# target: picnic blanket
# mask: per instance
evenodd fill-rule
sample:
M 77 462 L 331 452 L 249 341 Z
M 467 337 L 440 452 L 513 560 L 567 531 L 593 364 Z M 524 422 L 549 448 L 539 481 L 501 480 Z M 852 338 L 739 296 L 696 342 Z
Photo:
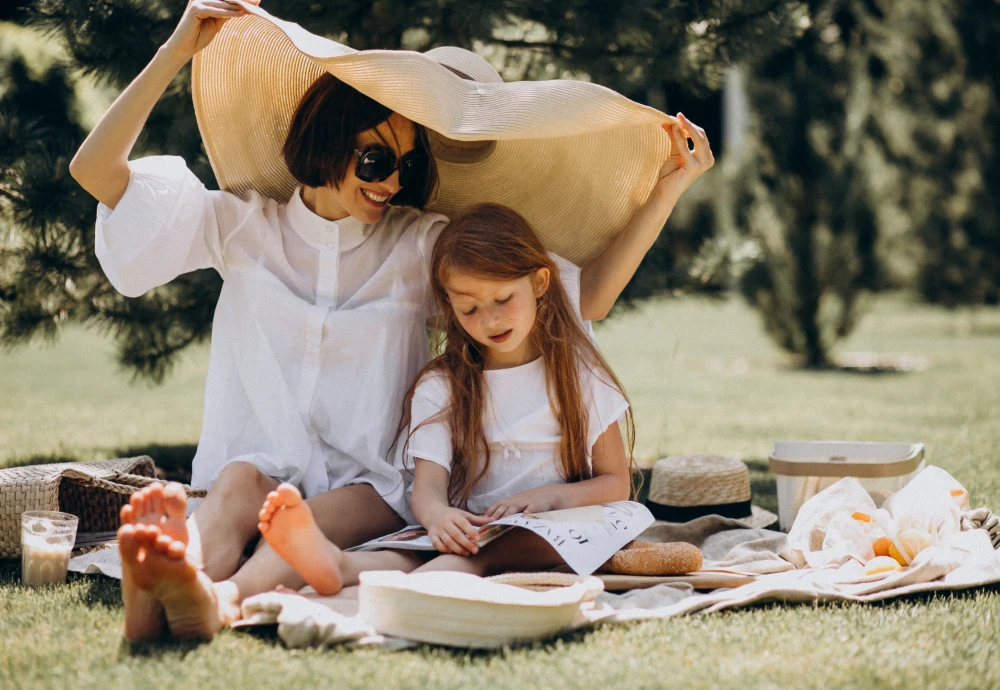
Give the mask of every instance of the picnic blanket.
M 712 515 L 681 524 L 658 522 L 645 531 L 639 539 L 660 542 L 683 541 L 699 546 L 705 558 L 704 569 L 751 574 L 755 581 L 737 587 L 701 592 L 685 583 L 660 584 L 619 594 L 604 591 L 595 601 L 584 604 L 569 628 L 712 612 L 769 602 L 813 604 L 846 601 L 869 603 L 922 592 L 957 590 L 1000 583 L 1000 558 L 986 529 L 968 529 L 974 524 L 954 510 L 955 529 L 938 527 L 939 533 L 935 545 L 918 553 L 906 569 L 865 577 L 856 544 L 848 543 L 854 532 L 844 531 L 840 515 L 845 510 L 873 510 L 866 493 L 846 478 L 807 501 L 789 535 L 769 530 L 745 528 L 739 522 Z M 410 643 L 382 637 L 358 615 L 357 588 L 349 588 L 334 597 L 269 591 L 243 601 L 243 618 L 234 628 L 277 624 L 278 635 L 289 648 L 342 644 L 376 644 L 398 649 Z M 899 492 L 895 501 L 897 517 L 904 520 L 906 507 L 928 499 L 926 493 L 958 484 L 945 471 L 932 467 L 914 479 L 909 493 Z M 70 570 L 122 576 L 116 550 L 106 549 L 71 560 Z M 951 510 L 942 502 L 941 514 Z
M 770 602 L 815 604 L 845 601 L 867 603 L 924 592 L 964 589 L 1000 583 L 1000 556 L 994 551 L 987 532 L 980 529 L 956 533 L 945 543 L 922 552 L 906 570 L 865 577 L 860 562 L 798 569 L 779 555 L 787 549 L 787 536 L 773 531 L 735 528 L 716 532 L 692 531 L 692 525 L 674 526 L 656 524 L 641 539 L 675 541 L 682 528 L 694 544 L 700 542 L 706 556 L 706 567 L 748 565 L 758 573 L 755 581 L 735 588 L 699 593 L 689 584 L 662 584 L 621 594 L 603 592 L 595 602 L 583 605 L 579 616 L 568 629 L 594 625 L 713 612 Z M 243 604 L 244 619 L 237 627 L 277 624 L 278 635 L 289 648 L 342 644 L 382 644 L 398 649 L 407 643 L 380 636 L 358 616 L 356 588 L 351 588 L 333 597 L 270 592 L 248 598 Z M 702 530 L 721 526 L 722 518 L 703 519 Z

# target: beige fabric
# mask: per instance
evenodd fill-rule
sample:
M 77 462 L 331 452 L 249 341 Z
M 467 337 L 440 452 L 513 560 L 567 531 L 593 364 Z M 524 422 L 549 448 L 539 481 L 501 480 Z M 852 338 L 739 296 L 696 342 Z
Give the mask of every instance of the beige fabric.
M 651 192 L 672 145 L 661 125 L 674 119 L 595 84 L 568 80 L 505 83 L 479 58 L 456 59 L 458 48 L 438 49 L 427 55 L 408 51 L 357 51 L 278 19 L 256 6 L 244 5 L 248 15 L 228 21 L 210 45 L 194 58 L 192 77 L 193 101 L 203 141 L 221 188 L 239 195 L 251 189 L 283 202 L 296 186 L 280 153 L 294 109 L 308 86 L 326 70 L 384 105 L 440 135 L 431 137 L 440 177 L 439 191 L 427 208 L 451 217 L 479 201 L 503 203 L 522 213 L 537 230 L 547 249 L 580 264 L 596 255 L 618 233 Z M 435 60 L 448 64 L 480 81 L 465 80 Z
M 911 567 L 903 571 L 863 578 L 859 564 L 817 569 L 788 570 L 758 576 L 754 583 L 699 595 L 690 584 L 663 584 L 647 589 L 637 589 L 623 594 L 601 593 L 594 602 L 584 603 L 566 629 L 593 625 L 599 622 L 620 622 L 713 612 L 767 602 L 800 603 L 813 604 L 844 601 L 869 603 L 920 592 L 958 590 L 1000 583 L 1000 562 L 984 529 L 953 534 L 948 543 L 922 552 Z M 332 598 L 303 598 L 295 601 L 294 611 L 288 614 L 282 639 L 290 646 L 315 646 L 329 643 L 325 632 L 332 608 L 348 617 L 354 603 L 348 592 Z M 276 622 L 282 613 L 286 595 L 267 593 L 249 599 L 243 604 L 245 616 L 266 607 L 271 613 L 259 623 Z M 733 549 L 750 549 L 757 537 L 754 530 L 726 530 L 750 538 Z M 781 533 L 774 533 L 778 540 L 768 547 L 759 542 L 758 549 L 780 547 Z M 773 552 L 761 561 L 778 559 L 777 553 Z M 698 537 L 707 542 L 711 534 L 703 533 Z

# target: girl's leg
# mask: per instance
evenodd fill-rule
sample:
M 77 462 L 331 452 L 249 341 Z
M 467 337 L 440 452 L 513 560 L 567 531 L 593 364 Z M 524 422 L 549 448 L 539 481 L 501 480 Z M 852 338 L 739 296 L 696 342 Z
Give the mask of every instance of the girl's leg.
M 259 471 L 254 465 L 242 462 L 232 462 L 225 466 L 206 497 L 188 520 L 189 538 L 186 555 L 193 565 L 200 567 L 212 581 L 219 581 L 231 577 L 237 570 L 247 543 L 257 535 L 258 512 L 268 493 L 278 486 L 278 482 Z
M 439 571 L 454 571 L 465 572 L 484 577 L 510 571 L 537 571 L 548 570 L 564 564 L 563 560 L 549 543 L 541 537 L 527 530 L 521 529 L 513 529 L 481 549 L 477 554 L 467 557 L 451 554 L 443 554 L 416 569 L 416 572 Z

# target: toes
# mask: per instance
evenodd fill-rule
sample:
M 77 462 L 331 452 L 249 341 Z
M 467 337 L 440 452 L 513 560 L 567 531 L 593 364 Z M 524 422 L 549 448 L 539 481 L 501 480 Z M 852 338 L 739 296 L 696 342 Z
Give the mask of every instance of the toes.
M 130 503 L 123 506 L 120 511 L 120 524 L 124 525 L 133 523 L 135 518 L 135 511 Z
M 163 486 L 157 482 L 150 485 L 147 489 L 147 494 L 145 498 L 146 506 L 146 512 L 153 515 L 163 515 Z
M 167 554 L 175 540 L 164 534 L 160 534 L 156 539 L 154 548 L 159 552 L 163 554 Z
M 166 554 L 171 558 L 177 560 L 185 557 L 186 553 L 186 548 L 182 541 L 172 540 L 169 548 Z
M 303 502 L 302 496 L 296 487 L 287 483 L 282 483 L 277 489 L 275 493 L 280 497 L 280 503 L 287 507 L 293 507 L 297 506 Z
M 268 533 L 271 527 L 270 522 L 262 521 L 258 523 L 258 530 L 263 534 Z
M 163 505 L 165 514 L 170 518 L 174 518 L 185 519 L 187 510 L 187 495 L 182 485 L 175 482 L 170 482 L 163 490 Z
M 146 491 L 145 489 L 133 493 L 130 497 L 129 504 L 133 510 L 133 518 L 136 519 L 145 512 L 144 509 L 145 503 L 144 499 Z
M 136 538 L 136 526 L 132 524 L 125 524 L 119 528 L 117 535 L 118 537 L 119 553 L 122 560 L 128 562 L 134 562 L 138 559 L 139 547 Z
M 276 509 L 275 506 L 268 501 L 262 507 L 258 514 L 258 517 L 261 522 L 267 522 L 271 520 L 273 516 Z
M 154 548 L 157 539 L 162 533 L 157 526 L 143 524 L 135 525 L 135 540 L 140 548 Z

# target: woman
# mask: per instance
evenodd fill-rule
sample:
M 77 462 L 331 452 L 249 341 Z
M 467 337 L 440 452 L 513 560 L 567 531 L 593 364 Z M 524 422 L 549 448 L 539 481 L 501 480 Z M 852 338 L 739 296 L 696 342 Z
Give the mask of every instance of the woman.
M 125 294 L 138 295 L 192 269 L 213 267 L 225 278 L 215 317 L 205 405 L 205 421 L 192 481 L 211 490 L 186 523 L 183 496 L 158 486 L 138 494 L 124 511 L 120 535 L 127 639 L 144 639 L 169 631 L 176 637 L 209 636 L 238 616 L 241 599 L 277 586 L 300 587 L 303 581 L 267 546 L 261 546 L 241 568 L 243 548 L 257 535 L 258 508 L 280 481 L 292 482 L 303 491 L 324 535 L 343 548 L 401 528 L 402 477 L 386 460 L 403 392 L 428 358 L 423 321 L 432 312 L 428 257 L 446 218 L 419 210 L 434 186 L 434 165 L 422 127 L 336 81 L 322 76 L 302 98 L 285 140 L 284 160 L 300 186 L 284 204 L 254 193 L 209 192 L 175 157 L 128 162 L 128 156 L 153 106 L 177 72 L 216 37 L 225 22 L 255 9 L 219 0 L 198 0 L 189 5 L 172 36 L 102 118 L 71 163 L 71 173 L 99 202 L 96 248 L 110 281 Z M 703 132 L 684 119 L 668 129 L 675 150 L 652 194 L 617 237 L 571 281 L 585 319 L 603 318 L 651 245 L 681 193 L 714 161 Z M 684 137 L 696 141 L 690 152 Z

